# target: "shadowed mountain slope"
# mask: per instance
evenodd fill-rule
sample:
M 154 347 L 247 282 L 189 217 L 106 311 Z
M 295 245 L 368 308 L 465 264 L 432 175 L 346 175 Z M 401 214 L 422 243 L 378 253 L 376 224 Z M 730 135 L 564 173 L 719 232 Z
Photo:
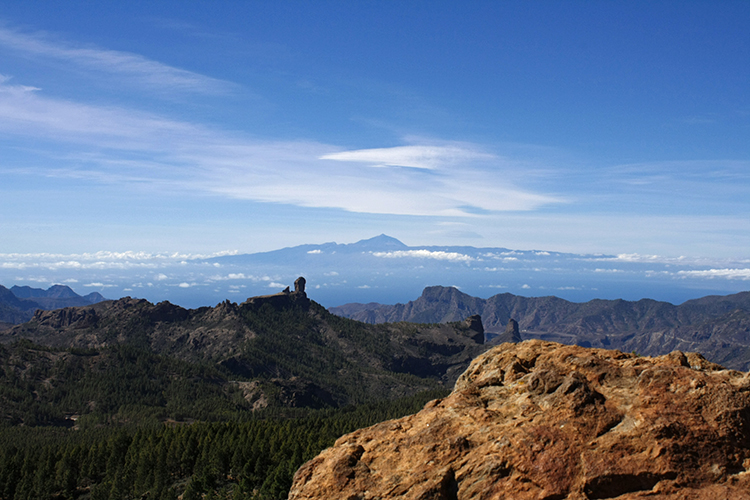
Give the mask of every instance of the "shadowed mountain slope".
M 125 298 L 87 306 L 47 311 L 37 310 L 32 320 L 0 333 L 0 343 L 20 346 L 26 341 L 44 366 L 69 362 L 81 368 L 81 377 L 90 377 L 93 372 L 113 369 L 107 354 L 125 346 L 133 352 L 133 377 L 149 379 L 149 364 L 167 363 L 171 368 L 160 377 L 167 381 L 176 366 L 209 367 L 214 381 L 221 388 L 241 391 L 241 406 L 245 408 L 284 407 L 329 407 L 391 399 L 433 389 L 449 388 L 474 357 L 485 349 L 481 319 L 475 318 L 462 322 L 429 325 L 406 323 L 372 325 L 332 315 L 301 290 L 251 298 L 240 305 L 226 301 L 215 306 L 190 310 L 165 302 L 153 304 L 141 299 Z M 21 360 L 16 349 L 17 374 L 33 374 L 37 364 Z M 55 378 L 41 373 L 29 383 L 55 386 Z M 71 413 L 88 411 L 81 401 L 67 410 Z M 63 382 L 73 392 L 76 384 L 67 379 Z M 38 354 L 45 349 L 54 354 Z
M 0 323 L 5 323 L 9 326 L 12 324 L 17 324 L 26 321 L 32 317 L 34 310 L 38 307 L 36 303 L 28 300 L 19 299 L 8 289 L 0 285 Z
M 8 324 L 17 324 L 30 320 L 36 309 L 52 310 L 67 307 L 83 306 L 97 303 L 106 300 L 102 295 L 95 291 L 82 297 L 66 285 L 54 285 L 47 290 L 34 288 L 26 286 L 13 286 L 9 289 L 0 285 L 0 322 Z
M 362 305 L 350 304 L 330 309 L 331 312 L 369 323 L 401 321 L 434 322 L 454 321 L 472 314 L 479 314 L 490 337 L 503 331 L 510 318 L 517 320 L 522 338 L 527 339 L 535 338 L 569 344 L 633 351 L 649 355 L 665 354 L 675 349 L 700 352 L 713 361 L 732 368 L 747 370 L 750 366 L 750 291 L 727 296 L 708 296 L 678 305 L 646 299 L 636 301 L 614 300 L 594 300 L 583 303 L 574 303 L 555 297 L 523 297 L 506 293 L 483 299 L 470 296 L 452 287 L 426 287 L 419 299 L 404 304 L 376 307 L 372 304 Z

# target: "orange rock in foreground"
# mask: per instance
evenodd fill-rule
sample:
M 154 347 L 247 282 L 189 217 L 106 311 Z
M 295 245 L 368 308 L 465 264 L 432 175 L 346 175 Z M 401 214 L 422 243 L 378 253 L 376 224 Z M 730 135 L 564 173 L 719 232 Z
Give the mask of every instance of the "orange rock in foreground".
M 450 499 L 559 499 L 750 499 L 750 374 L 726 370 L 697 355 L 677 352 L 655 358 L 529 340 L 519 344 L 503 344 L 478 357 L 458 380 L 450 397 L 430 402 L 418 414 L 386 422 L 346 435 L 296 472 L 289 500 Z

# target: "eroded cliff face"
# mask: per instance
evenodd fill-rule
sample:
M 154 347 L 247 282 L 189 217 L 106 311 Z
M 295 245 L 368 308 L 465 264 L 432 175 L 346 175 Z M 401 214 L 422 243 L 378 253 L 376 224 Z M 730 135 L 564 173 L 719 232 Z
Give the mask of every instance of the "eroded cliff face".
M 698 355 L 676 352 L 656 358 L 529 340 L 519 344 L 503 344 L 479 356 L 460 377 L 450 397 L 429 403 L 420 413 L 347 434 L 296 473 L 289 499 L 312 499 L 546 499 L 750 499 L 750 374 L 723 369 Z

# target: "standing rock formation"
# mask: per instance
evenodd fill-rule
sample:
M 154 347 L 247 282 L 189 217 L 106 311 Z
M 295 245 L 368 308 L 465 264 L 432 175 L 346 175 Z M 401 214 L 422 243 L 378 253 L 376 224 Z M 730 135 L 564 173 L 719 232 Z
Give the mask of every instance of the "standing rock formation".
M 300 294 L 305 295 L 305 289 L 306 281 L 304 277 L 300 277 L 295 280 L 294 285 L 295 289 L 294 292 Z
M 677 352 L 654 358 L 533 340 L 517 344 L 503 344 L 477 357 L 457 382 L 454 391 L 447 398 L 430 402 L 418 414 L 387 422 L 346 435 L 296 472 L 289 499 L 411 499 L 462 500 L 467 499 L 562 500 L 607 499 L 750 499 L 750 374 L 726 370 L 697 354 Z
M 496 344 L 508 342 L 515 343 L 521 342 L 522 340 L 519 330 L 518 322 L 514 319 L 511 318 L 507 324 L 504 333 L 498 336 L 495 340 Z
M 249 298 L 242 304 L 243 306 L 259 308 L 266 304 L 270 305 L 278 310 L 293 304 L 298 304 L 305 307 L 309 306 L 310 302 L 305 291 L 305 287 L 306 281 L 304 277 L 298 277 L 294 283 L 294 292 L 291 292 L 288 286 L 281 292 L 275 294 L 252 297 Z
M 464 320 L 463 325 L 468 329 L 468 334 L 475 342 L 479 344 L 483 344 L 485 340 L 484 329 L 481 317 L 480 315 L 472 315 Z

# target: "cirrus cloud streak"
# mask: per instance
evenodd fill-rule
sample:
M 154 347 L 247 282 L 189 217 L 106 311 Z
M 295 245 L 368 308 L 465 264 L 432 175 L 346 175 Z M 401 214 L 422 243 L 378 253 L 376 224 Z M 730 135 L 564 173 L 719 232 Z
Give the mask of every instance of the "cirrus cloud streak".
M 57 152 L 55 167 L 28 170 L 29 174 L 63 178 L 79 183 L 81 177 L 115 184 L 154 185 L 187 193 L 208 193 L 232 198 L 319 208 L 337 208 L 352 212 L 420 216 L 476 216 L 492 212 L 532 210 L 562 200 L 526 190 L 508 183 L 506 175 L 514 166 L 469 144 L 420 145 L 333 153 L 339 147 L 314 141 L 264 141 L 194 123 L 176 120 L 148 112 L 118 107 L 104 107 L 47 97 L 41 91 L 0 80 L 0 132 L 39 141 L 41 151 L 63 145 L 69 153 L 66 161 L 61 161 Z M 371 160 L 387 158 L 389 165 L 427 165 L 431 168 L 371 168 Z
M 134 53 L 82 46 L 58 39 L 54 39 L 47 34 L 39 33 L 30 34 L 0 26 L 0 45 L 12 49 L 15 53 L 65 62 L 91 71 L 115 75 L 120 79 L 124 78 L 138 85 L 154 90 L 175 90 L 213 94 L 226 92 L 236 86 L 233 84 L 155 61 Z

